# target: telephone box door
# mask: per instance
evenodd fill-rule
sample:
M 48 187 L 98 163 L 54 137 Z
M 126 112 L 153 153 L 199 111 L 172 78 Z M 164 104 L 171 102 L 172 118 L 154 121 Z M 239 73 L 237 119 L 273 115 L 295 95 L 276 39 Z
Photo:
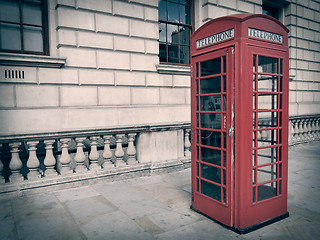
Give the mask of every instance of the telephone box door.
M 192 162 L 192 183 L 193 185 L 192 208 L 209 216 L 227 225 L 232 226 L 231 206 L 232 204 L 232 184 L 231 180 L 232 172 L 232 161 L 233 151 L 232 147 L 233 137 L 233 95 L 231 91 L 233 91 L 233 47 L 223 49 L 197 56 L 193 58 L 192 97 L 192 158 L 196 160 Z

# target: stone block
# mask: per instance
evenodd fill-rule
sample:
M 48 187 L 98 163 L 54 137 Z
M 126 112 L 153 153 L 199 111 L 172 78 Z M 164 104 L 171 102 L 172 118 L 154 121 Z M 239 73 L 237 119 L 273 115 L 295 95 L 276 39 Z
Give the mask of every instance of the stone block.
M 5 83 L 37 83 L 36 68 L 22 67 L 2 66 L 0 66 L 0 82 Z
M 14 107 L 15 105 L 14 90 L 14 86 L 12 85 L 2 85 L 0 88 L 0 107 Z
M 158 56 L 154 55 L 136 54 L 131 54 L 131 69 L 134 70 L 152 71 L 156 71 L 156 65 L 158 64 L 159 58 Z
M 158 7 L 158 0 L 131 0 L 130 2 L 140 3 L 141 4 L 148 5 L 156 7 Z
M 39 132 L 56 132 L 57 129 L 62 130 L 87 129 L 92 128 L 104 128 L 118 125 L 117 113 L 117 109 L 113 107 L 111 108 L 105 108 L 102 107 L 98 108 L 62 108 L 28 109 L 10 110 L 0 111 L 0 134 L 13 134 Z
M 154 21 L 158 21 L 158 10 L 154 8 L 145 7 L 144 9 L 145 15 L 145 20 Z
M 64 47 L 60 47 L 59 50 L 60 57 L 65 58 L 67 58 L 66 64 L 67 66 L 84 67 L 96 67 L 96 54 L 95 50 L 89 49 L 72 48 Z
M 121 85 L 140 86 L 144 86 L 146 81 L 145 80 L 145 74 L 144 72 L 122 71 L 116 71 L 115 74 L 115 84 L 117 85 Z
M 177 75 L 173 75 L 173 86 L 186 87 L 190 87 L 190 76 Z
M 254 5 L 250 3 L 246 2 L 240 0 L 239 2 L 238 0 L 238 10 L 243 11 L 249 13 L 254 13 Z
M 105 49 L 113 49 L 113 37 L 110 35 L 102 33 L 86 32 L 79 31 L 78 34 L 78 45 L 82 47 L 100 48 Z
M 190 88 L 186 88 L 185 91 L 186 91 L 185 95 L 186 93 L 186 104 L 191 104 L 191 89 Z
M 60 5 L 73 6 L 74 8 L 75 4 L 75 0 L 57 0 L 57 4 Z
M 145 40 L 136 38 L 121 36 L 114 36 L 114 46 L 115 50 L 119 50 L 137 52 L 144 52 L 144 41 Z
M 67 29 L 59 29 L 58 32 L 58 44 L 67 45 L 71 45 L 76 46 L 77 42 L 77 40 L 76 31 L 71 30 Z
M 159 88 L 143 87 L 133 87 L 131 91 L 131 103 L 135 105 L 143 104 L 144 105 L 155 104 L 159 104 Z
M 112 1 L 110 0 L 97 0 L 93 1 L 83 0 L 76 0 L 77 2 L 77 7 L 80 8 L 97 11 L 111 13 L 112 11 Z
M 97 87 L 81 86 L 63 86 L 60 88 L 61 92 L 61 97 L 60 102 L 61 100 L 61 106 L 84 106 L 97 105 Z
M 100 87 L 98 88 L 99 100 L 99 105 L 129 105 L 130 103 L 130 87 L 113 87 L 109 86 L 111 87 Z
M 31 85 L 17 85 L 16 88 L 16 95 L 17 107 L 54 107 L 59 105 L 59 98 L 58 87 L 56 86 L 51 86 Z
M 146 82 L 147 86 L 173 86 L 173 82 L 172 75 L 161 74 L 155 73 L 146 73 Z
M 145 40 L 145 51 L 146 53 L 157 54 L 158 56 L 159 52 L 159 42 L 154 40 Z
M 162 106 L 156 106 L 137 106 L 133 108 L 118 108 L 119 120 L 119 125 L 141 124 L 160 123 L 177 122 L 181 122 L 190 121 L 190 105 L 182 105 L 176 106 L 172 105 Z
M 114 1 L 113 6 L 113 13 L 117 15 L 121 15 L 129 17 L 144 19 L 144 10 L 142 6 L 134 4 L 135 3 L 129 3 L 118 1 Z
M 112 15 L 108 15 L 96 14 L 96 20 L 97 24 L 96 28 L 98 32 L 105 32 L 109 33 L 118 34 L 129 35 L 129 21 L 127 18 L 114 16 Z
M 78 71 L 75 69 L 70 69 L 66 68 L 62 69 L 44 68 L 39 68 L 38 71 L 38 76 L 40 85 L 42 83 L 64 84 L 78 84 Z
M 212 19 L 220 17 L 225 16 L 228 14 L 227 9 L 219 7 L 212 5 L 208 5 L 207 8 L 207 14 L 206 18 L 210 18 Z
M 186 102 L 185 89 L 183 88 L 160 88 L 160 104 L 185 104 Z
M 130 69 L 130 54 L 128 53 L 112 51 L 102 51 L 98 50 L 97 55 L 98 66 L 99 68 L 118 69 Z
M 294 91 L 289 91 L 289 102 L 295 102 L 296 100 L 296 92 Z
M 109 71 L 98 69 L 100 70 L 94 69 L 79 69 L 79 83 L 82 85 L 87 85 L 85 84 L 91 85 L 89 84 L 108 85 L 114 85 L 114 73 L 113 71 Z
M 297 20 L 297 25 L 303 27 L 308 28 L 308 20 L 298 17 Z M 298 16 L 302 16 L 304 15 L 300 15 Z
M 59 7 L 57 10 L 57 16 L 58 26 L 62 26 L 67 27 L 81 29 L 94 30 L 95 26 L 95 22 L 94 13 L 85 11 Z
M 149 38 L 158 39 L 158 33 L 159 29 L 158 23 L 147 22 L 136 20 L 130 20 L 130 33 L 132 36 L 136 36 L 140 37 Z
M 222 6 L 234 9 L 236 9 L 237 1 L 231 0 L 222 0 L 224 1 L 219 1 L 219 6 Z

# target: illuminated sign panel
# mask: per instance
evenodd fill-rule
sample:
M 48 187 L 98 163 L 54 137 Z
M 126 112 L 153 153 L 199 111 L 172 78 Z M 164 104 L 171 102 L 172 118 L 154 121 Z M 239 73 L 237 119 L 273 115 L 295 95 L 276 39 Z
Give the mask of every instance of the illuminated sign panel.
M 234 36 L 234 29 L 230 29 L 223 32 L 218 33 L 202 39 L 196 41 L 196 48 L 198 48 L 206 46 L 223 41 L 229 39 L 233 38 Z
M 251 37 L 260 39 L 267 40 L 279 43 L 283 43 L 283 36 L 281 35 L 269 32 L 256 29 L 250 28 L 248 28 L 248 36 Z

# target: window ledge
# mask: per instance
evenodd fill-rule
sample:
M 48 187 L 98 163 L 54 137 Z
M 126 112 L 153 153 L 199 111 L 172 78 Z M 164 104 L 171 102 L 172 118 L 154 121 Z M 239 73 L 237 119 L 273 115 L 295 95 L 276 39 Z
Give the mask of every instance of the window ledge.
M 66 58 L 56 58 L 48 56 L 36 55 L 13 54 L 9 53 L 0 53 L 0 65 L 22 66 L 33 67 L 39 67 L 60 68 L 66 65 Z
M 158 73 L 163 74 L 183 75 L 190 75 L 190 66 L 177 65 L 163 64 L 159 64 L 156 66 L 157 68 Z

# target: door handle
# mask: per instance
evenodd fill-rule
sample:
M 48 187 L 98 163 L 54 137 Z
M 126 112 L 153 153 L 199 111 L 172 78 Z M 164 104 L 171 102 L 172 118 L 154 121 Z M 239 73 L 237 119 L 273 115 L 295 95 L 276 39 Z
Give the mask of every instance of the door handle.
M 233 133 L 232 127 L 230 127 L 228 131 L 228 136 L 231 137 L 232 137 L 232 133 Z

